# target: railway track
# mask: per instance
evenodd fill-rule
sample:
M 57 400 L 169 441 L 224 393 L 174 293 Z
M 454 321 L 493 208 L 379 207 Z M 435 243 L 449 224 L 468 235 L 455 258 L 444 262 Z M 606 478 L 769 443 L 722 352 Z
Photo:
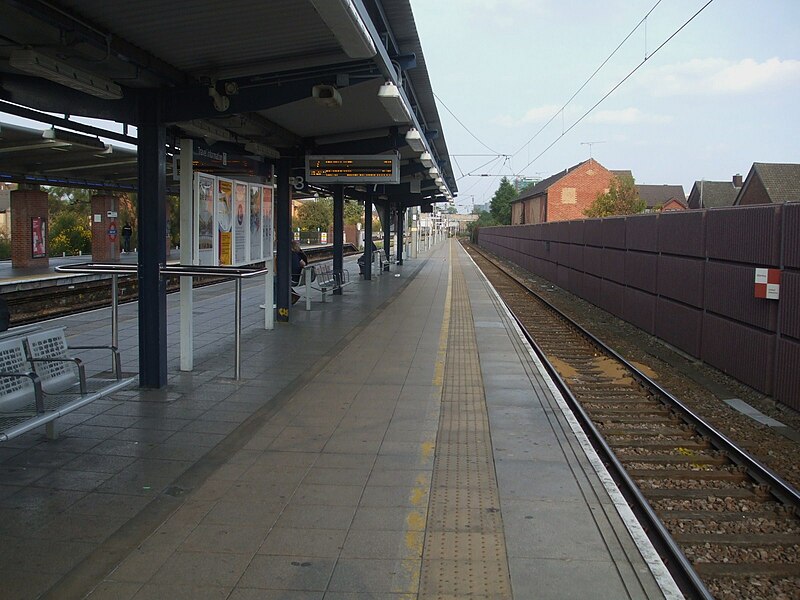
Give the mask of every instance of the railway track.
M 471 245 L 467 250 L 497 290 L 539 352 L 567 388 L 570 397 L 608 465 L 626 495 L 686 596 L 725 599 L 800 598 L 800 496 L 797 491 L 672 397 L 646 375 L 646 366 L 630 364 L 550 305 L 490 257 Z

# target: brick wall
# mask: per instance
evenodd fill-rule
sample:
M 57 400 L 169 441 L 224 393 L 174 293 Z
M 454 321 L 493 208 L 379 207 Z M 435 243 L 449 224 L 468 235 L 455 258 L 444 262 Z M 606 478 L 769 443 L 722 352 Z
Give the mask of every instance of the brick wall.
M 94 194 L 91 201 L 91 234 L 92 238 L 91 253 L 93 262 L 102 262 L 118 260 L 120 252 L 121 232 L 123 224 L 118 217 L 109 217 L 108 213 L 117 213 L 117 199 L 112 195 Z
M 45 234 L 44 239 L 44 250 L 46 255 L 48 251 L 49 228 L 48 217 L 48 196 L 46 192 L 36 189 L 19 189 L 11 192 L 11 227 L 12 249 L 12 267 L 19 268 L 49 266 L 49 260 L 46 256 L 42 258 L 33 258 L 33 240 L 32 219 L 41 217 Z
M 563 221 L 584 218 L 584 212 L 596 199 L 598 195 L 608 190 L 613 174 L 596 161 L 591 159 L 566 175 L 549 187 L 547 195 L 547 211 L 546 216 L 547 222 Z

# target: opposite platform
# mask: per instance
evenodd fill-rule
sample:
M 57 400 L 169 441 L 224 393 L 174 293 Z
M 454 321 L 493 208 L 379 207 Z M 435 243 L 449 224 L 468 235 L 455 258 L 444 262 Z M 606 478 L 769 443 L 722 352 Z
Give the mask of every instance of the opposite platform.
M 392 598 L 653 598 L 664 597 L 541 371 L 487 283 L 458 245 L 451 242 L 400 268 L 397 275 L 351 286 L 343 297 L 310 312 L 294 311 L 291 324 L 259 331 L 258 288 L 246 291 L 243 382 L 231 380 L 231 297 L 198 291 L 195 373 L 178 373 L 176 347 L 170 341 L 170 384 L 166 390 L 127 392 L 78 416 L 55 444 L 29 436 L 4 450 L 3 547 L 1 573 L 15 597 L 97 598 Z M 88 316 L 71 318 L 69 334 L 108 335 Z M 125 348 L 135 344 L 135 314 L 124 318 Z M 35 596 L 21 584 L 42 567 Z M 31 517 L 26 525 L 9 523 L 15 512 Z

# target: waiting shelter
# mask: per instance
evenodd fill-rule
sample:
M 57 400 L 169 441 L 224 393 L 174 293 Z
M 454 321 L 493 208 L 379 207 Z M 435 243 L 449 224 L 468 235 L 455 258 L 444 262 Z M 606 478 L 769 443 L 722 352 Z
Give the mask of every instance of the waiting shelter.
M 409 0 L 300 0 L 289 2 L 222 3 L 213 0 L 113 3 L 80 0 L 61 5 L 51 2 L 4 3 L 0 8 L 0 31 L 5 41 L 0 50 L 0 111 L 50 124 L 49 134 L 31 142 L 0 130 L 0 179 L 24 184 L 19 196 L 40 197 L 39 184 L 88 181 L 105 190 L 134 189 L 138 195 L 138 253 L 140 386 L 154 388 L 166 386 L 166 285 L 161 270 L 166 261 L 166 196 L 169 189 L 181 192 L 181 264 L 240 264 L 254 258 L 268 261 L 273 245 L 266 235 L 268 219 L 273 220 L 278 259 L 277 320 L 289 320 L 290 190 L 312 192 L 317 185 L 334 196 L 334 271 L 341 271 L 344 195 L 364 202 L 367 215 L 377 205 L 388 237 L 390 220 L 395 220 L 400 238 L 405 208 L 452 200 L 456 186 Z M 258 198 L 259 238 L 245 227 L 236 235 L 238 193 L 254 219 L 253 198 Z M 135 156 L 92 141 L 98 136 L 136 146 Z M 121 132 L 77 122 L 79 116 L 125 124 Z M 229 198 L 230 236 L 225 236 L 219 198 Z M 20 236 L 33 239 L 37 215 L 24 219 Z M 200 199 L 204 192 L 214 209 L 202 211 Z M 187 290 L 185 307 L 191 323 L 191 292 Z M 215 217 L 212 225 L 200 224 L 202 215 Z M 97 214 L 113 214 L 115 208 L 102 206 Z M 371 219 L 367 219 L 365 235 L 371 237 Z M 102 222 L 109 236 L 117 230 Z M 267 215 L 267 197 L 274 203 Z

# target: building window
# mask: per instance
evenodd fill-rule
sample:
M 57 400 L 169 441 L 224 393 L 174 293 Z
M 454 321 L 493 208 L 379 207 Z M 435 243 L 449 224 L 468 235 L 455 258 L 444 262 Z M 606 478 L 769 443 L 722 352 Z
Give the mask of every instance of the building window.
M 561 200 L 562 204 L 576 204 L 577 200 L 576 195 L 576 188 L 563 188 L 561 194 Z

